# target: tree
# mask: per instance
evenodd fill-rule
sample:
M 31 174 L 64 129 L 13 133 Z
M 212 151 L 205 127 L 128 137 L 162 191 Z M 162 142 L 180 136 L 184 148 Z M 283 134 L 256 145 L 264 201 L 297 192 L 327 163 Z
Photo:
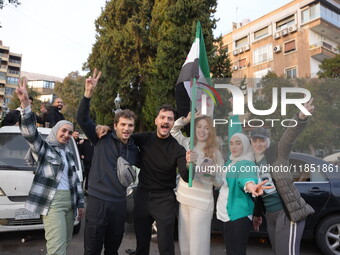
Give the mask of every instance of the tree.
M 152 20 L 150 24 L 150 35 L 151 45 L 157 49 L 156 54 L 150 61 L 148 71 L 148 83 L 146 99 L 143 109 L 143 113 L 146 117 L 147 124 L 150 130 L 154 125 L 155 109 L 164 103 L 174 104 L 175 100 L 175 91 L 174 87 L 182 66 L 194 40 L 195 34 L 196 22 L 199 20 L 202 26 L 208 59 L 214 54 L 212 28 L 215 27 L 216 20 L 210 17 L 215 13 L 217 4 L 216 0 L 198 1 L 200 0 L 188 1 L 184 0 L 174 1 L 167 1 L 156 1 L 153 7 L 152 16 Z
M 142 0 L 138 1 L 127 0 L 109 1 L 101 15 L 96 21 L 97 40 L 85 66 L 92 70 L 96 67 L 102 71 L 102 77 L 92 101 L 93 108 L 96 113 L 98 123 L 112 125 L 112 111 L 114 107 L 114 100 L 118 92 L 123 100 L 121 107 L 133 110 L 140 118 L 140 120 L 143 124 L 144 118 L 141 113 L 142 105 L 145 98 L 145 82 L 146 78 L 145 71 L 149 59 L 153 54 L 153 50 L 150 46 L 148 34 L 149 23 L 151 18 L 151 12 L 153 1 Z
M 14 5 L 16 7 L 21 4 L 19 1 L 20 0 L 8 0 L 7 2 L 10 4 Z M 0 1 L 0 9 L 1 9 L 5 6 L 5 2 L 7 1 L 1 0 Z
M 65 78 L 62 83 L 57 82 L 55 86 L 55 91 L 58 97 L 62 98 L 64 105 L 62 111 L 65 117 L 65 119 L 71 122 L 76 126 L 77 125 L 76 118 L 77 110 L 81 99 L 84 93 L 85 77 L 80 75 L 76 70 L 76 72 L 72 72 L 68 74 Z
M 40 95 L 40 94 L 31 88 L 29 87 L 27 88 L 28 94 L 28 95 L 34 99 L 33 102 L 32 111 L 36 112 L 39 115 L 41 107 L 41 101 L 36 98 Z M 12 110 L 16 109 L 16 108 L 20 107 L 21 104 L 19 99 L 16 94 L 17 93 L 13 93 L 13 96 L 11 100 L 8 105 L 8 108 Z
M 319 65 L 320 70 L 317 75 L 321 78 L 340 78 L 340 54 L 338 54 L 333 58 L 328 58 L 323 60 L 320 66 Z
M 222 35 L 215 39 L 214 48 L 214 55 L 212 56 L 209 64 L 214 84 L 229 84 L 232 76 L 231 66 L 231 62 L 228 55 L 228 47 L 223 47 Z M 214 108 L 214 119 L 227 119 L 228 114 L 231 110 L 230 104 L 229 104 L 228 100 L 230 96 L 229 92 L 225 89 L 216 89 L 222 99 L 223 105 L 216 105 Z M 222 137 L 226 135 L 226 125 L 216 125 L 216 131 L 217 135 Z
M 97 117 L 97 122 L 112 125 L 112 111 L 114 98 L 118 92 L 123 99 L 122 108 L 128 108 L 135 111 L 140 119 L 141 126 L 150 130 L 154 128 L 155 108 L 164 103 L 174 103 L 174 87 L 182 65 L 189 51 L 195 35 L 195 21 L 200 20 L 203 26 L 207 48 L 210 55 L 213 51 L 211 30 L 215 25 L 215 19 L 210 19 L 216 8 L 216 0 L 194 1 L 188 1 L 182 0 L 178 1 L 122 0 L 108 2 L 101 15 L 96 22 L 97 39 L 85 67 L 92 70 L 96 67 L 103 72 L 102 78 L 92 101 Z

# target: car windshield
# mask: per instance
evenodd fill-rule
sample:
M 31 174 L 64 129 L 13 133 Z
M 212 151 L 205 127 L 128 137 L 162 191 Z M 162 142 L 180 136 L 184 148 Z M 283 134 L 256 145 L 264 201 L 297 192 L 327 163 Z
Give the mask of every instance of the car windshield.
M 29 160 L 27 156 L 29 150 L 29 146 L 27 142 L 21 134 L 15 133 L 0 133 L 0 170 L 23 170 L 21 171 L 30 170 L 34 170 L 37 165 L 35 161 L 33 165 Z M 70 142 L 68 147 L 74 154 L 75 152 L 73 146 L 72 147 Z M 42 135 L 44 140 L 48 135 Z

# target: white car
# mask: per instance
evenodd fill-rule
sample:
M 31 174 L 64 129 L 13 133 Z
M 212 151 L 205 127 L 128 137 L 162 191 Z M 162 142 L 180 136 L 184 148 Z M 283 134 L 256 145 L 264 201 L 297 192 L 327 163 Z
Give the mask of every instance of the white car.
M 40 215 L 30 212 L 25 209 L 25 203 L 33 180 L 35 167 L 37 166 L 28 164 L 25 156 L 29 147 L 27 142 L 22 136 L 18 126 L 5 126 L 0 128 L 0 232 L 31 230 L 43 229 L 43 223 Z M 82 174 L 82 166 L 78 150 L 75 142 L 72 138 L 68 147 L 74 154 L 77 167 L 77 173 L 81 182 L 83 181 Z M 50 133 L 51 129 L 49 128 L 38 128 L 38 130 L 44 139 Z M 74 233 L 78 233 L 80 229 L 80 221 L 75 220 L 74 225 Z

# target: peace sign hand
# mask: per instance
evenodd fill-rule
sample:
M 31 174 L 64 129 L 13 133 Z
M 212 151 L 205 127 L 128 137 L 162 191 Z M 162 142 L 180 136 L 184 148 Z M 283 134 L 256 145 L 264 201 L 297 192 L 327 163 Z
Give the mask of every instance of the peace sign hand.
M 268 182 L 268 180 L 266 180 L 258 184 L 251 183 L 247 183 L 246 188 L 248 191 L 248 192 L 252 193 L 252 195 L 256 197 L 259 196 L 263 195 L 263 190 L 267 189 L 271 189 L 274 187 L 272 186 L 262 186 Z
M 29 107 L 29 98 L 27 90 L 26 79 L 26 77 L 22 77 L 19 81 L 18 87 L 16 88 L 15 92 L 19 99 L 20 100 L 22 109 L 25 109 L 28 105 Z
M 315 107 L 316 106 L 312 105 L 314 98 L 311 98 L 309 102 L 305 103 L 304 106 L 308 112 L 312 113 L 314 110 Z M 299 113 L 299 119 L 304 120 L 309 116 L 305 115 L 301 110 Z
M 102 73 L 100 71 L 97 75 L 97 70 L 95 67 L 93 74 L 93 75 L 86 79 L 85 84 L 85 91 L 84 96 L 88 98 L 91 98 L 92 96 L 99 79 L 100 78 Z

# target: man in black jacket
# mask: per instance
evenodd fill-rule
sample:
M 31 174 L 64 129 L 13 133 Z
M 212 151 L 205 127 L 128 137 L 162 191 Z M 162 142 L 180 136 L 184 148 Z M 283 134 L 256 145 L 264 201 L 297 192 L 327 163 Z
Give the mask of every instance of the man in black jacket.
M 65 120 L 64 116 L 60 111 L 62 110 L 63 106 L 63 100 L 60 98 L 56 98 L 54 101 L 53 105 L 49 107 L 48 111 L 44 114 L 45 125 L 49 125 L 44 127 L 47 127 L 52 128 L 57 122 L 61 120 Z M 47 123 L 49 124 L 46 124 Z
M 98 81 L 101 75 L 101 71 L 97 76 L 97 70 L 95 69 L 92 77 L 86 79 L 84 96 L 78 109 L 77 118 L 78 123 L 86 135 L 94 145 L 94 152 L 89 179 L 87 194 L 88 194 L 85 222 L 84 243 L 85 255 L 100 255 L 104 244 L 105 251 L 104 254 L 117 254 L 120 245 L 124 234 L 124 226 L 126 215 L 126 189 L 119 181 L 117 174 L 117 158 L 121 156 L 133 165 L 137 163 L 138 149 L 130 137 L 134 131 L 136 115 L 130 110 L 123 110 L 115 115 L 114 124 L 114 132 L 111 132 L 99 139 L 96 134 L 96 124 L 89 117 L 90 101 Z
M 19 125 L 20 111 L 19 109 L 15 109 L 6 114 L 6 115 L 1 124 L 1 126 L 10 126 L 14 125 L 18 126 Z M 42 116 L 38 116 L 38 115 L 34 113 L 36 117 L 37 121 L 38 122 L 36 123 L 43 124 L 43 120 Z M 29 98 L 29 102 L 32 107 L 33 101 L 33 97 L 30 96 Z

